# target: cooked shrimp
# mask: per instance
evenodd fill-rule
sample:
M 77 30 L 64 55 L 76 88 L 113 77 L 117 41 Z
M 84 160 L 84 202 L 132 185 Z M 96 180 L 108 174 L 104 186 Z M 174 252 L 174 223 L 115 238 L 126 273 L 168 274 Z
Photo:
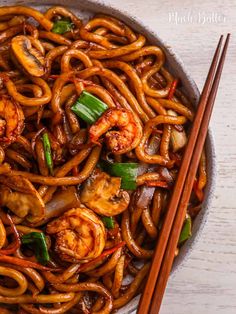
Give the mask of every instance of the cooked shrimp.
M 104 248 L 106 239 L 105 234 L 105 230 L 104 226 L 102 222 L 91 210 L 84 207 L 85 208 L 75 208 L 68 211 L 60 217 L 54 220 L 48 224 L 46 230 L 48 234 L 53 234 L 56 240 L 55 249 L 61 259 L 67 261 L 71 263 L 78 262 L 85 262 L 89 260 L 93 259 L 99 256 L 102 252 Z
M 94 143 L 98 141 L 99 137 L 106 133 L 105 136 L 106 143 L 109 149 L 114 153 L 118 154 L 122 154 L 126 153 L 130 151 L 138 145 L 140 140 L 142 136 L 142 127 L 140 123 L 136 120 L 133 113 L 125 109 L 117 109 L 112 108 L 107 110 L 90 128 L 89 133 L 90 141 Z M 109 130 L 114 127 L 120 130 L 114 130 L 107 132 Z
M 20 135 L 23 130 L 24 126 L 24 115 L 22 110 L 19 104 L 12 99 L 7 98 L 9 97 L 4 97 L 2 96 L 0 100 L 0 143 L 3 142 L 7 144 L 10 144 L 15 141 L 18 135 Z

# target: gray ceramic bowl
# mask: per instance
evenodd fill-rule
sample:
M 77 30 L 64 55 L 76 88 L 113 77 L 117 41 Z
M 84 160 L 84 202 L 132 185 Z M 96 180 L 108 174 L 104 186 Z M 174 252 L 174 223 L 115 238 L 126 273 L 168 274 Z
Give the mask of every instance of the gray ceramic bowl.
M 31 1 L 23 0 L 19 1 L 9 0 L 0 0 L 1 5 L 28 5 L 44 11 L 50 6 L 57 5 L 61 5 L 69 8 L 79 16 L 85 20 L 86 20 L 95 13 L 102 13 L 112 15 L 117 18 L 120 19 L 132 28 L 146 36 L 150 43 L 160 46 L 165 52 L 167 60 L 167 66 L 175 76 L 180 78 L 183 86 L 183 90 L 193 104 L 197 104 L 199 97 L 199 92 L 197 86 L 184 66 L 183 63 L 176 53 L 174 53 L 167 43 L 158 37 L 159 36 L 140 20 L 139 20 L 128 13 L 109 6 L 100 0 L 85 0 L 81 1 L 73 0 L 49 0 Z M 180 253 L 176 259 L 173 268 L 172 273 L 178 271 L 181 263 L 193 249 L 194 245 L 202 232 L 207 220 L 207 215 L 209 211 L 215 183 L 216 171 L 216 164 L 213 139 L 210 130 L 208 133 L 206 144 L 208 176 L 208 181 L 205 194 L 205 200 L 201 211 L 195 220 L 193 228 L 193 235 L 180 250 Z M 131 301 L 131 302 L 117 312 L 120 313 L 127 314 L 133 312 L 137 307 L 139 296 L 138 296 Z

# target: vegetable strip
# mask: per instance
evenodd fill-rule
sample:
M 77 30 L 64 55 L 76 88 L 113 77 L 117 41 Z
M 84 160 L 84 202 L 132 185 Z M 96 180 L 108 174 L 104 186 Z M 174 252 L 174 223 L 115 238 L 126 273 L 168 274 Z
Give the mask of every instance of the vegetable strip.
M 178 79 L 174 79 L 172 83 L 169 91 L 168 98 L 169 100 L 173 100 L 172 99 L 175 93 L 175 91 L 177 87 L 179 81 Z
M 71 108 L 72 111 L 78 116 L 82 119 L 89 124 L 93 124 L 104 112 L 104 111 L 108 109 L 108 106 L 103 102 L 96 97 L 89 93 L 85 91 L 84 90 L 76 102 Z
M 32 248 L 35 250 L 37 259 L 41 264 L 45 264 L 50 260 L 47 247 L 45 235 L 41 232 L 31 232 L 31 233 L 24 235 L 23 235 L 21 239 L 23 244 L 33 244 Z
M 135 190 L 137 186 L 136 182 L 138 171 L 138 164 L 136 163 L 108 163 L 102 162 L 101 164 L 102 168 L 110 174 L 117 177 L 121 177 L 122 181 L 121 183 L 121 187 L 122 189 L 131 190 Z
M 43 144 L 44 148 L 45 157 L 47 165 L 49 169 L 51 175 L 53 175 L 53 163 L 51 150 L 51 146 L 49 138 L 47 133 L 44 133 L 42 137 Z
M 163 49 L 147 41 L 145 37 L 115 17 L 98 13 L 82 22 L 78 13 L 61 6 L 48 7 L 45 12 L 21 5 L 0 8 L 0 176 L 0 261 L 1 265 L 0 292 L 0 312 L 59 314 L 76 312 L 110 314 L 127 304 L 142 291 L 149 269 L 155 243 L 159 241 L 168 205 L 178 175 L 194 114 L 193 106 L 178 86 L 178 79 L 172 74 Z M 176 252 L 176 256 L 191 234 L 191 226 L 201 207 L 208 178 L 207 167 L 208 158 L 203 152 L 190 202 L 186 208 L 186 218 Z M 127 275 L 131 275 L 127 285 Z
M 73 27 L 74 26 L 69 19 L 64 19 L 66 18 L 62 19 L 61 19 L 55 22 L 54 23 L 53 27 L 51 31 L 58 34 L 63 34 L 71 30 Z

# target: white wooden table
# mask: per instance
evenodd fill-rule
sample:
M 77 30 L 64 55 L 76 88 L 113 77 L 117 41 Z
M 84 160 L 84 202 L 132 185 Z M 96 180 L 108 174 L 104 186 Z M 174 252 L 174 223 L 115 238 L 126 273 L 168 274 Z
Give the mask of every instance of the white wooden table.
M 182 269 L 171 277 L 161 310 L 161 314 L 181 314 L 185 313 L 192 314 L 236 314 L 236 308 L 236 36 L 236 0 L 207 0 L 203 1 L 179 0 L 106 0 L 106 2 L 125 10 L 140 18 L 153 29 L 179 54 L 201 91 L 209 67 L 209 63 L 220 34 L 230 32 L 232 33 L 231 43 L 216 103 L 211 125 L 215 140 L 218 169 L 217 186 L 208 221 L 201 237 L 190 256 L 182 264 Z

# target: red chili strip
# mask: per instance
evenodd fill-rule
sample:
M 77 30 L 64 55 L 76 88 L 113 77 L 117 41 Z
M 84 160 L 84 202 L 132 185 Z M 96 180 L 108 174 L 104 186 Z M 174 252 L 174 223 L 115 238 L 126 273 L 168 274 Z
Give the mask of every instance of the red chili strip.
M 173 97 L 176 89 L 177 87 L 177 85 L 179 81 L 179 79 L 174 79 L 170 87 L 170 90 L 168 95 L 168 99 L 171 100 L 172 100 Z
M 59 268 L 52 268 L 41 265 L 37 263 L 33 262 L 23 259 L 12 256 L 2 255 L 0 255 L 0 262 L 2 262 L 16 265 L 27 268 L 33 268 L 46 271 L 58 272 L 63 270 Z
M 50 75 L 49 78 L 52 79 L 56 79 L 61 75 Z
M 93 264 L 98 262 L 105 257 L 113 253 L 118 249 L 126 245 L 126 243 L 127 242 L 123 241 L 121 242 L 112 248 L 104 251 L 103 252 L 100 256 L 89 262 L 80 266 L 78 270 L 78 272 L 80 272 L 87 268 L 88 266 L 93 265 Z
M 160 130 L 156 128 L 153 128 L 152 133 L 155 134 L 159 134 L 157 135 L 162 134 L 163 134 L 163 130 Z
M 169 186 L 167 182 L 163 181 L 158 181 L 152 180 L 154 181 L 149 180 L 151 181 L 147 181 L 145 184 L 147 185 L 145 186 L 154 187 L 169 188 Z
M 74 76 L 72 80 L 71 78 L 71 83 L 72 81 L 75 85 L 75 87 L 77 82 L 83 83 L 85 86 L 98 86 L 90 80 L 87 80 L 79 78 Z

